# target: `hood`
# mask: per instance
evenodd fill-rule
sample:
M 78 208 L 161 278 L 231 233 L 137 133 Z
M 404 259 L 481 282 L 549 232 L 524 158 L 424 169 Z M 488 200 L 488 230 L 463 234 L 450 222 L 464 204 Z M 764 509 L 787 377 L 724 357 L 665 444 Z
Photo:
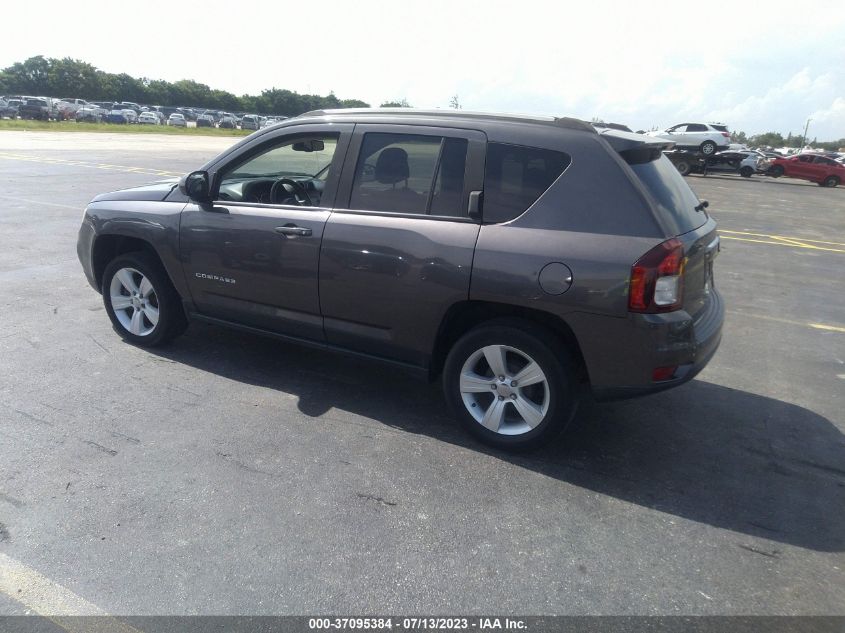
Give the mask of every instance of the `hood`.
M 178 184 L 178 179 L 173 178 L 137 187 L 119 190 L 112 192 L 101 194 L 95 197 L 91 202 L 97 202 L 121 200 L 136 201 L 163 201 L 167 196 Z

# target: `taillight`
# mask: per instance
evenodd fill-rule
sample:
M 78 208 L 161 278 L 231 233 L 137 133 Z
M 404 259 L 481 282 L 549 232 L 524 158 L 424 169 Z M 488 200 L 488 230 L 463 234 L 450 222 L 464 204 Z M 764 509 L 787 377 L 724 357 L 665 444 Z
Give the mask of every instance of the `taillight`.
M 673 379 L 679 366 L 676 365 L 672 366 L 659 367 L 655 368 L 652 373 L 652 382 L 660 382 L 669 380 Z
M 628 307 L 630 312 L 649 313 L 670 312 L 681 308 L 683 296 L 683 282 L 685 261 L 683 245 L 678 239 L 672 238 L 658 245 L 637 260 L 631 270 Z
M 722 136 L 727 137 L 725 138 L 730 138 L 730 133 L 726 132 L 721 132 Z

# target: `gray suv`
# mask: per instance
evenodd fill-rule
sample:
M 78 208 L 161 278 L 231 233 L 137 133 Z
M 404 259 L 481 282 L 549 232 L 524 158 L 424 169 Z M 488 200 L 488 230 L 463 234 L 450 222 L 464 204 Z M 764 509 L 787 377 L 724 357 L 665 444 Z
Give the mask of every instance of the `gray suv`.
M 159 345 L 181 333 L 190 320 L 200 320 L 384 361 L 442 381 L 446 397 L 457 418 L 477 437 L 501 448 L 529 448 L 547 440 L 567 426 L 584 396 L 605 399 L 640 395 L 680 385 L 704 367 L 719 345 L 724 309 L 713 281 L 713 262 L 720 249 L 715 222 L 663 153 L 671 141 L 610 129 L 599 131 L 579 120 L 454 112 L 376 109 L 311 112 L 254 133 L 179 182 L 161 183 L 100 195 L 88 205 L 79 234 L 78 255 L 90 283 L 100 293 L 116 332 L 133 344 Z

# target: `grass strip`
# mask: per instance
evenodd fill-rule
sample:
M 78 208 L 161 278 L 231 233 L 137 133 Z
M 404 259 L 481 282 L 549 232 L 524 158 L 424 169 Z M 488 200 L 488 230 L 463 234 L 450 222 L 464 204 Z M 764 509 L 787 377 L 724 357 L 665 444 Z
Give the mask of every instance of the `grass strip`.
M 143 134 L 159 134 L 197 136 L 214 136 L 233 137 L 246 136 L 250 134 L 249 130 L 210 128 L 206 127 L 198 128 L 194 127 L 186 128 L 158 125 L 91 123 L 68 121 L 8 120 L 4 119 L 0 121 L 0 130 L 29 131 L 80 132 Z

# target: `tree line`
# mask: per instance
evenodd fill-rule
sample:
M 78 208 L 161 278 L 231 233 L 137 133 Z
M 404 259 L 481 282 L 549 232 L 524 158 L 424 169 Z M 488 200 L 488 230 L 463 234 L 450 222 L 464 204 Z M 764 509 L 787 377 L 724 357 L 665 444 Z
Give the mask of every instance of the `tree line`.
M 845 146 L 845 137 L 838 140 L 826 142 L 820 142 L 814 137 L 811 141 L 809 137 L 805 139 L 803 135 L 794 135 L 790 133 L 785 137 L 781 134 L 777 132 L 769 132 L 761 134 L 749 136 L 743 131 L 731 132 L 731 141 L 735 143 L 741 143 L 753 147 L 770 147 L 774 148 L 785 147 L 801 148 L 809 144 L 812 148 L 830 151 L 836 151 Z
M 355 99 L 340 99 L 332 93 L 326 96 L 303 94 L 284 89 L 273 88 L 262 91 L 260 95 L 238 95 L 190 80 L 171 82 L 143 77 L 136 78 L 124 73 L 118 74 L 105 72 L 86 62 L 69 58 L 58 59 L 36 56 L 12 65 L 0 71 L 0 94 L 40 95 L 64 98 L 81 98 L 90 101 L 127 101 L 145 104 L 177 107 L 182 106 L 258 113 L 268 115 L 295 116 L 314 109 L 369 107 L 368 103 Z

